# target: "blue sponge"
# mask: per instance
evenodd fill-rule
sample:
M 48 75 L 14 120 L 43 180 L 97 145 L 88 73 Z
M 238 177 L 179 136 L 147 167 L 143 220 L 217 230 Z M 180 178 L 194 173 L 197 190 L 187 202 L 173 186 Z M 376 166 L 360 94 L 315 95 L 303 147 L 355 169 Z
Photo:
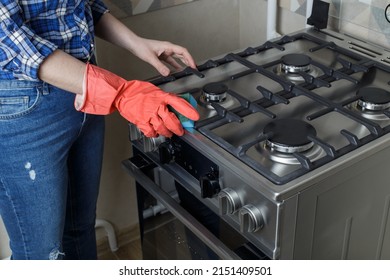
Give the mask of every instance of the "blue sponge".
M 174 110 L 172 110 L 178 118 L 182 125 L 185 129 L 194 127 L 194 121 L 189 119 L 181 114 Z M 186 93 L 179 96 L 184 99 L 190 103 L 194 108 L 197 108 L 197 103 L 193 96 L 189 93 Z

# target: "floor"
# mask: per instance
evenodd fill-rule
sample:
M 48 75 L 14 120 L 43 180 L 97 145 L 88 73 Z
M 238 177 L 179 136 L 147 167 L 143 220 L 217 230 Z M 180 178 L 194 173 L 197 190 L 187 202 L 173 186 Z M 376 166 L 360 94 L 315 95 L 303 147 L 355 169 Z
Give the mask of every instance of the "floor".
M 118 243 L 119 249 L 112 253 L 107 242 L 98 245 L 98 258 L 102 260 L 182 260 L 196 259 L 198 260 L 207 259 L 219 259 L 219 257 L 198 238 L 193 232 L 189 230 L 173 215 L 169 212 L 164 212 L 143 220 L 143 231 L 142 242 L 143 246 L 141 246 L 141 238 L 138 236 L 140 231 L 138 227 L 130 234 L 124 236 L 119 234 Z M 211 224 L 217 227 L 213 227 L 214 231 L 218 233 L 218 237 L 225 245 L 245 259 L 263 259 L 267 256 L 250 246 L 249 242 L 243 238 L 241 234 L 235 230 L 222 220 L 218 219 Z
M 116 252 L 112 252 L 109 250 L 102 250 L 98 252 L 98 256 L 99 260 L 142 260 L 142 252 L 139 239 L 131 242 L 120 247 L 119 248 Z
M 179 243 L 176 242 L 176 238 L 172 239 L 170 232 L 177 232 L 177 230 L 172 231 L 172 227 L 176 223 L 174 218 L 169 212 L 164 214 L 149 218 L 148 221 L 145 225 L 144 244 L 146 253 L 148 252 L 146 256 L 143 255 L 140 238 L 118 245 L 119 247 L 117 251 L 113 252 L 110 250 L 108 242 L 98 245 L 98 258 L 101 260 L 131 260 L 154 259 L 169 259 L 174 257 L 172 256 L 165 256 L 159 252 L 161 251 L 154 249 L 160 246 L 154 246 L 156 240 L 160 244 L 164 244 L 172 248 L 176 248 Z M 179 226 L 179 231 L 183 232 L 183 228 Z
M 204 259 L 208 258 L 205 252 L 207 251 L 206 247 L 189 232 L 183 224 L 173 217 L 169 212 L 165 214 L 150 220 L 145 225 L 145 232 L 143 240 L 144 251 L 143 258 L 146 260 L 170 260 L 177 259 L 181 260 L 198 259 Z
M 143 258 L 141 246 L 141 242 L 139 236 L 139 230 L 138 226 L 134 226 L 123 230 L 116 233 L 116 243 L 115 245 L 119 248 L 115 251 L 112 251 L 107 237 L 101 237 L 97 241 L 97 245 L 98 259 L 103 260 L 142 260 Z
M 208 257 L 203 255 L 208 251 L 192 237 L 189 239 L 190 233 L 185 229 L 184 225 L 177 221 L 169 212 L 149 219 L 145 225 L 144 242 L 144 246 L 145 256 L 142 252 L 140 239 L 135 240 L 123 245 L 115 252 L 110 251 L 108 244 L 101 244 L 98 247 L 98 258 L 101 260 L 139 260 L 146 259 L 150 260 L 189 259 L 203 259 Z
M 100 260 L 172 260 L 176 259 L 180 260 L 199 259 L 197 260 L 208 259 L 218 259 L 218 256 L 213 252 L 181 223 L 169 213 L 150 218 L 145 223 L 145 227 L 143 239 L 143 249 L 142 251 L 140 239 L 137 239 L 120 246 L 116 252 L 111 252 L 108 245 L 102 246 L 98 246 L 98 255 Z M 221 230 L 224 234 L 220 237 L 223 242 L 230 247 L 241 250 L 241 256 L 248 259 L 257 258 L 264 258 L 259 255 L 255 256 L 249 251 L 241 246 L 244 242 L 240 236 L 238 236 L 221 223 Z

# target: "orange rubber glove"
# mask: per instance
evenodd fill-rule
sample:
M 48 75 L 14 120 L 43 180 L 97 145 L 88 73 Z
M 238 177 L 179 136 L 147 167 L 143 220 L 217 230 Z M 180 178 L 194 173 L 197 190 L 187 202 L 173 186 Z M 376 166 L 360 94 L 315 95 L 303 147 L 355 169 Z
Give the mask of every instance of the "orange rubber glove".
M 199 119 L 199 115 L 195 108 L 182 98 L 170 93 L 166 93 L 159 88 L 150 83 L 136 80 L 128 81 L 108 71 L 88 63 L 84 80 L 84 91 L 82 96 L 76 96 L 75 105 L 77 110 L 87 113 L 101 115 L 106 115 L 111 113 L 118 109 L 119 112 L 125 119 L 134 124 L 148 137 L 155 137 L 159 135 L 170 137 L 175 133 L 180 136 L 184 134 L 184 129 L 175 114 L 169 111 L 168 105 L 179 113 L 188 118 L 195 121 Z

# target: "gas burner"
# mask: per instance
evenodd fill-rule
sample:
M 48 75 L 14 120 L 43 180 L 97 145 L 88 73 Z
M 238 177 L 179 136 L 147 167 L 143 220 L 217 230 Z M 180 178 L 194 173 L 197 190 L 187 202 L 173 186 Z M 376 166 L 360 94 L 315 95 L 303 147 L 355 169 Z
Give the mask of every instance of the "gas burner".
M 383 112 L 390 108 L 390 92 L 380 88 L 374 87 L 365 87 L 358 90 L 356 94 L 359 99 L 347 106 L 352 110 L 367 119 L 387 125 L 389 122 L 389 117 Z
M 218 82 L 213 82 L 215 83 L 210 83 L 205 85 L 202 89 L 202 91 L 201 95 L 199 99 L 200 103 L 207 107 L 207 108 L 212 110 L 214 109 L 213 104 L 217 103 L 218 104 L 226 108 L 230 108 L 234 103 L 233 99 L 228 94 L 228 86 L 222 83 Z
M 275 73 L 293 82 L 303 82 L 306 80 L 299 73 L 304 72 L 314 77 L 318 77 L 320 73 L 318 69 L 311 64 L 311 59 L 308 55 L 300 54 L 292 53 L 294 54 L 290 54 L 284 55 L 281 59 L 281 64 L 275 67 L 274 70 Z
M 278 163 L 289 165 L 301 165 L 301 162 L 294 155 L 289 153 L 279 152 L 269 148 L 266 143 L 264 143 L 259 145 L 255 146 L 256 150 L 265 158 Z M 327 155 L 324 150 L 320 146 L 314 145 L 313 147 L 304 152 L 301 152 L 306 158 L 313 162 Z M 274 172 L 281 172 L 283 168 L 279 166 Z
M 358 90 L 356 94 L 359 96 L 359 100 L 357 102 L 358 106 L 364 111 L 366 110 L 375 111 L 382 111 L 387 109 L 390 108 L 390 92 L 387 91 L 383 89 L 374 87 L 366 87 Z
M 325 154 L 324 150 L 319 145 L 315 145 L 312 141 L 308 139 L 311 136 L 316 136 L 316 129 L 311 125 L 303 121 L 294 119 L 279 119 L 271 122 L 266 125 L 263 130 L 263 134 L 270 134 L 269 138 L 265 141 L 256 146 L 256 150 L 263 156 L 275 162 L 291 165 L 300 165 L 301 163 L 293 153 L 302 153 L 307 158 L 312 161 L 314 161 L 324 156 Z
M 310 71 L 310 67 L 311 59 L 309 56 L 302 54 L 289 54 L 282 57 L 282 61 L 281 68 L 286 74 L 289 73 L 293 73 L 306 72 Z
M 304 152 L 308 150 L 313 147 L 314 143 L 310 140 L 309 141 L 309 136 L 316 136 L 316 132 L 315 128 L 311 125 L 303 121 L 294 119 L 279 119 L 271 122 L 266 125 L 263 130 L 263 134 L 268 134 L 270 135 L 266 141 L 266 146 L 271 149 L 279 152 L 291 154 L 297 152 Z
M 228 87 L 224 84 L 220 83 L 211 83 L 204 86 L 202 92 L 203 90 L 203 95 L 206 102 L 221 102 L 225 100 L 226 99 Z

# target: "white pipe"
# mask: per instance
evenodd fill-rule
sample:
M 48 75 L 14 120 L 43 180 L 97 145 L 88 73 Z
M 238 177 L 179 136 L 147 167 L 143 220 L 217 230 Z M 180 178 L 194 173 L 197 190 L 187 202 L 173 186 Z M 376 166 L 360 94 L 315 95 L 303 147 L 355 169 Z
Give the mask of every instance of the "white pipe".
M 165 206 L 163 205 L 158 201 L 157 201 L 156 205 L 152 206 L 147 209 L 146 208 L 143 212 L 143 219 L 145 219 L 156 216 L 157 214 L 166 212 L 167 211 Z M 176 192 L 172 192 L 168 194 L 177 201 L 178 198 L 178 193 Z
M 306 5 L 306 21 L 307 23 L 307 19 L 311 16 L 312 11 L 313 3 L 314 0 L 307 0 Z M 306 22 L 306 27 L 311 27 L 311 25 L 308 25 Z
M 156 216 L 157 214 L 166 210 L 166 207 L 159 202 L 157 202 L 157 204 L 144 210 L 143 213 L 143 219 L 145 219 Z
M 109 245 L 112 252 L 114 252 L 118 250 L 116 236 L 115 237 L 115 232 L 113 227 L 108 221 L 101 219 L 96 219 L 95 226 L 95 228 L 103 227 L 105 230 L 107 234 Z
M 267 3 L 267 40 L 271 40 L 272 39 L 280 36 L 280 34 L 276 32 L 277 14 L 277 0 L 268 0 Z

